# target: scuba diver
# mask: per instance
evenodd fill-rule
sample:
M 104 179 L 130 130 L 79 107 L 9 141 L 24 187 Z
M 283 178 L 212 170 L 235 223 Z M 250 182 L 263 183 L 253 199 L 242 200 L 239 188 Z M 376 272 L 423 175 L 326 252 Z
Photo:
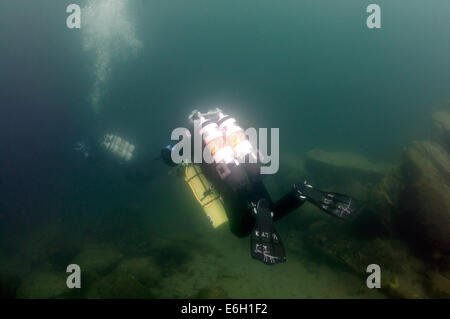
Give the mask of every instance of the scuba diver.
M 261 172 L 261 154 L 253 147 L 244 131 L 233 117 L 224 114 L 222 110 L 217 109 L 204 113 L 194 110 L 189 117 L 190 125 L 185 135 L 190 137 L 197 133 L 202 142 L 202 154 L 211 155 L 211 161 L 198 163 L 188 158 L 179 163 L 174 161 L 174 153 L 180 152 L 175 143 L 170 144 L 161 150 L 160 157 L 166 164 L 177 169 L 178 175 L 183 177 L 190 187 L 195 197 L 202 207 L 214 228 L 228 223 L 232 233 L 239 237 L 245 237 L 250 235 L 251 256 L 265 264 L 272 265 L 286 261 L 286 255 L 284 246 L 280 236 L 274 226 L 274 222 L 279 220 L 298 208 L 307 200 L 326 213 L 343 220 L 347 220 L 353 217 L 361 207 L 360 202 L 346 195 L 318 190 L 305 181 L 294 185 L 290 191 L 279 200 L 274 202 L 263 183 L 263 176 Z
M 77 141 L 74 145 L 74 150 L 85 160 L 115 169 L 120 165 L 120 171 L 124 173 L 127 180 L 135 184 L 141 185 L 150 181 L 156 172 L 157 168 L 149 164 L 150 161 L 159 159 L 149 152 L 136 152 L 135 145 L 119 135 L 108 133 L 101 138 L 96 140 L 91 139 L 89 142 L 81 141 Z
M 77 141 L 74 146 L 74 150 L 81 153 L 83 157 L 90 158 L 97 158 L 102 155 L 106 153 L 110 153 L 114 155 L 120 161 L 126 162 L 130 161 L 133 156 L 135 146 L 122 138 L 116 135 L 112 134 L 106 134 L 103 139 L 98 142 L 94 142 L 89 144 L 84 141 Z

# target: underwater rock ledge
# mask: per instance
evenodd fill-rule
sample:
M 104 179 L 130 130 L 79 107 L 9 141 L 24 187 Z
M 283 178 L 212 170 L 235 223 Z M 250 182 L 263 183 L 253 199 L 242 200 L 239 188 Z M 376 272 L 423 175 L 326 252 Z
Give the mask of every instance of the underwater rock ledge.
M 322 184 L 342 184 L 357 180 L 368 183 L 373 183 L 378 181 L 390 170 L 392 166 L 386 163 L 376 163 L 369 160 L 362 155 L 349 152 L 332 152 L 318 149 L 314 149 L 307 152 L 307 156 L 305 162 L 305 168 Z M 313 173 L 317 171 L 317 175 Z
M 366 183 L 378 180 L 370 189 L 366 207 L 351 224 L 340 224 L 330 220 L 324 220 L 312 224 L 302 236 L 307 247 L 322 256 L 345 267 L 354 274 L 365 277 L 365 267 L 374 262 L 382 267 L 382 290 L 385 295 L 392 298 L 450 298 L 450 157 L 449 153 L 450 115 L 447 111 L 439 111 L 433 115 L 434 141 L 414 141 L 404 148 L 400 164 L 387 171 L 381 166 L 373 165 L 362 157 L 352 154 L 343 154 L 314 150 L 309 152 L 305 164 L 309 172 L 327 172 L 332 176 L 340 173 L 349 180 L 349 174 L 354 178 L 362 177 Z M 333 185 L 338 185 L 339 180 L 327 181 Z M 349 181 L 341 181 L 341 188 Z
M 450 157 L 447 151 L 437 143 L 431 142 L 415 142 L 405 149 L 402 167 L 403 189 L 400 195 L 401 204 L 398 211 L 398 222 L 401 229 L 408 239 L 417 246 L 434 253 L 450 255 L 450 184 Z
M 436 141 L 442 144 L 442 146 L 447 150 L 445 151 L 450 152 L 450 110 L 444 110 L 446 109 L 435 112 L 432 117 L 433 121 L 432 131 L 433 129 L 433 136 Z

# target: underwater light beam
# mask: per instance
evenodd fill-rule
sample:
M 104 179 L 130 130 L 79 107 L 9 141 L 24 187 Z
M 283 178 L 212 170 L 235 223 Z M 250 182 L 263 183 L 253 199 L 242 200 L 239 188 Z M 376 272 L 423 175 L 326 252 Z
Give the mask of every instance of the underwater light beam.
M 141 41 L 137 38 L 135 28 L 127 11 L 127 4 L 131 2 L 128 0 L 88 0 L 87 4 L 82 10 L 83 27 L 82 27 L 84 51 L 94 53 L 95 61 L 93 67 L 95 77 L 92 92 L 90 98 L 90 103 L 96 113 L 100 112 L 102 102 L 111 71 L 111 67 L 114 62 L 125 61 L 136 54 L 142 46 Z

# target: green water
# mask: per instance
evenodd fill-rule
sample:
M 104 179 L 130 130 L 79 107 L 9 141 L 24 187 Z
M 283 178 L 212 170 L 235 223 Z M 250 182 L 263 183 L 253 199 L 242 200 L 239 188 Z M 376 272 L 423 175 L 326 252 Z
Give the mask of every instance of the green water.
M 430 138 L 430 114 L 447 98 L 450 86 L 449 1 L 377 1 L 382 10 L 382 29 L 368 30 L 366 7 L 374 1 L 314 1 L 296 0 L 206 1 L 78 1 L 83 10 L 81 30 L 67 29 L 66 6 L 76 1 L 40 1 L 6 0 L 0 4 L 1 103 L 2 107 L 0 146 L 2 177 L 0 181 L 0 284 L 2 297 L 82 297 L 219 298 L 385 298 L 384 293 L 366 288 L 364 268 L 359 273 L 323 256 L 307 239 L 314 232 L 313 223 L 333 223 L 332 218 L 306 205 L 278 223 L 277 227 L 287 246 L 288 262 L 271 268 L 250 258 L 248 238 L 238 239 L 226 228 L 213 230 L 185 184 L 159 162 L 149 160 L 150 182 L 134 183 L 127 179 L 120 165 L 87 162 L 75 155 L 72 144 L 81 139 L 96 139 L 108 132 L 117 132 L 130 138 L 138 149 L 157 156 L 160 148 L 167 144 L 174 128 L 187 125 L 186 118 L 194 107 L 204 111 L 220 105 L 247 126 L 280 128 L 280 174 L 266 178 L 268 187 L 275 200 L 306 174 L 321 175 L 303 168 L 305 153 L 312 149 L 360 154 L 371 161 L 395 164 L 400 161 L 402 148 L 412 140 Z M 87 265 L 82 289 L 69 291 L 64 287 L 67 264 L 80 260 Z M 350 187 L 335 182 L 324 187 L 364 196 L 374 183 Z

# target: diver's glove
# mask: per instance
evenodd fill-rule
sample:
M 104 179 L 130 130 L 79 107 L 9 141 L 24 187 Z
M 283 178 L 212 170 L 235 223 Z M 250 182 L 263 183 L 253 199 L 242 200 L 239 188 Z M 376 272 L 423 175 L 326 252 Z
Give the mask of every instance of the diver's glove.
M 273 224 L 272 215 L 269 202 L 266 198 L 261 198 L 256 205 L 252 204 L 256 219 L 256 224 L 251 235 L 251 256 L 256 259 L 261 261 L 269 265 L 274 265 L 274 264 L 287 261 L 286 260 L 285 250 L 280 237 Z
M 361 202 L 351 197 L 337 193 L 320 191 L 314 188 L 305 181 L 305 182 L 294 185 L 294 189 L 302 200 L 307 200 L 325 212 L 333 216 L 346 220 L 353 218 L 362 206 Z

